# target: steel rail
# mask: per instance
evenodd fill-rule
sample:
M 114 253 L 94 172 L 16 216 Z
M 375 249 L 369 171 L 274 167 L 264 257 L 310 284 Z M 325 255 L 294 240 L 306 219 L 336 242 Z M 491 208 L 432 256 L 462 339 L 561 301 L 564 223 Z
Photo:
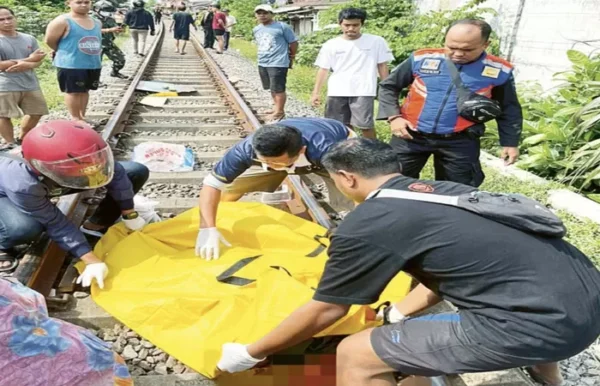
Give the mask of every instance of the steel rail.
M 67 256 L 67 251 L 63 250 L 44 233 L 34 244 L 23 258 L 13 275 L 17 280 L 45 296 L 49 295 Z M 114 136 L 122 131 L 124 127 L 124 121 L 129 113 L 128 109 L 132 101 L 137 86 L 149 64 L 159 51 L 165 33 L 164 23 L 158 30 L 159 35 L 154 40 L 149 49 L 149 53 L 136 69 L 136 73 L 125 93 L 106 124 L 102 134 L 103 139 L 111 144 Z M 83 198 L 93 196 L 93 190 L 61 197 L 56 205 L 58 209 L 78 227 L 83 221 L 89 205 L 83 202 Z
M 197 36 L 192 35 L 192 41 L 195 49 L 204 57 L 209 69 L 219 81 L 227 98 L 239 109 L 235 109 L 240 112 L 242 122 L 249 124 L 248 131 L 254 131 L 262 125 L 256 116 L 232 84 L 216 62 L 204 49 Z M 322 226 L 329 230 L 334 227 L 333 221 L 318 202 L 310 190 L 301 180 L 299 176 L 295 175 L 291 175 L 286 178 L 287 185 L 292 189 L 294 196 L 302 202 L 311 218 Z

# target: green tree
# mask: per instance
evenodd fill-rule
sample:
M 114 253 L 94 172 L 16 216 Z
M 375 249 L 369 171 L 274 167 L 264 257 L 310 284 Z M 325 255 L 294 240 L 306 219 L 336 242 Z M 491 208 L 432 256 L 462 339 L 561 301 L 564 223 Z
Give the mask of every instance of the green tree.
M 368 16 L 364 28 L 365 32 L 381 36 L 385 38 L 393 52 L 397 63 L 403 61 L 414 51 L 422 48 L 442 46 L 444 33 L 451 21 L 463 18 L 480 18 L 495 13 L 494 9 L 478 7 L 487 0 L 472 0 L 463 6 L 451 11 L 437 11 L 419 15 L 413 0 L 355 0 L 351 2 L 337 5 L 323 12 L 320 18 L 321 26 L 338 23 L 337 16 L 343 8 L 352 7 L 361 8 L 367 11 Z M 336 29 L 318 31 L 301 38 L 300 51 L 297 58 L 300 64 L 312 64 L 322 44 L 329 39 L 337 35 L 340 32 Z M 499 45 L 496 37 L 494 35 L 489 51 L 497 54 Z
M 256 20 L 254 14 L 254 9 L 257 5 L 261 4 L 261 0 L 222 0 L 220 3 L 222 9 L 225 8 L 229 9 L 232 16 L 236 17 L 237 23 L 233 30 L 234 36 L 241 36 L 245 39 L 250 40 L 252 39 L 252 30 L 256 25 Z

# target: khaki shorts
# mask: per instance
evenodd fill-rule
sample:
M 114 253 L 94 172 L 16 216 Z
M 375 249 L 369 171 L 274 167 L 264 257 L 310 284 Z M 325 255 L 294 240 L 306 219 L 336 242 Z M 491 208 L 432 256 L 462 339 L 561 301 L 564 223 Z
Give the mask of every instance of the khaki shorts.
M 9 92 L 0 92 L 0 118 L 18 118 L 24 115 L 38 116 L 42 116 L 49 113 L 47 105 L 43 94 L 41 90 L 35 90 L 37 91 Z
M 236 194 L 243 194 L 253 192 L 275 192 L 289 174 L 283 171 L 264 171 L 261 167 L 253 166 L 237 178 L 230 184 L 224 187 L 222 191 L 225 193 Z M 314 173 L 322 178 L 326 185 L 329 193 L 329 203 L 333 208 L 343 210 L 351 210 L 355 206 L 351 199 L 346 198 L 337 188 L 327 172 L 323 170 Z

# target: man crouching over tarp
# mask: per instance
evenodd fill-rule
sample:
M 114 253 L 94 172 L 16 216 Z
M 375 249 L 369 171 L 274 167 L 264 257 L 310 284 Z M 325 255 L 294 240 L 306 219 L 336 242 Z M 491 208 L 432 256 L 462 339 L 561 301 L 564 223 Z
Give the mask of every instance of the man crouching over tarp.
M 89 127 L 76 122 L 57 120 L 40 125 L 29 132 L 22 142 L 22 157 L 0 152 L 0 272 L 14 269 L 18 264 L 13 247 L 35 241 L 43 231 L 63 249 L 84 262 L 87 266 L 77 281 L 88 287 L 94 278 L 102 289 L 104 279 L 108 272 L 107 266 L 95 256 L 83 233 L 100 236 L 121 217 L 128 230 L 139 230 L 146 224 L 134 209 L 133 195 L 141 189 L 150 174 L 145 166 L 132 162 L 115 162 L 110 148 L 100 135 Z M 79 230 L 50 200 L 51 198 L 79 192 L 83 190 L 103 187 L 107 188 L 107 194 L 93 215 Z
M 209 260 L 219 258 L 220 243 L 230 245 L 219 233 L 216 226 L 216 219 L 219 201 L 238 201 L 245 193 L 261 191 L 274 192 L 289 174 L 300 174 L 315 173 L 322 177 L 328 188 L 330 204 L 334 206 L 354 207 L 352 202 L 339 193 L 321 164 L 321 159 L 331 146 L 352 137 L 356 137 L 355 133 L 343 124 L 335 120 L 320 118 L 294 118 L 281 121 L 275 124 L 265 125 L 230 149 L 216 165 L 212 173 L 206 177 L 200 195 L 199 205 L 201 216 L 201 223 L 196 245 L 196 255 Z
M 299 308 L 269 334 L 253 344 L 225 343 L 217 367 L 223 371 L 236 372 L 252 368 L 265 357 L 310 338 L 344 316 L 351 305 L 375 303 L 389 281 L 401 271 L 405 271 L 420 281 L 420 285 L 385 313 L 389 324 L 352 335 L 342 341 L 337 350 L 337 385 L 397 385 L 393 374 L 427 376 L 492 371 L 523 367 L 537 380 L 548 385 L 560 385 L 562 381 L 557 362 L 581 352 L 600 335 L 600 273 L 585 255 L 561 238 L 528 233 L 518 224 L 504 224 L 470 211 L 467 207 L 456 207 L 442 201 L 445 196 L 473 195 L 477 190 L 469 186 L 448 182 L 421 181 L 401 175 L 396 155 L 389 145 L 372 140 L 352 139 L 333 146 L 322 161 L 339 189 L 347 196 L 361 204 L 345 218 L 332 237 L 325 270 L 312 301 Z M 443 300 L 451 301 L 459 311 L 415 317 L 410 316 Z M 515 200 L 503 213 L 518 212 L 519 196 L 508 196 L 508 201 Z M 423 193 L 408 199 L 406 193 Z M 547 212 L 539 204 L 536 211 Z M 439 199 L 436 203 L 422 200 Z

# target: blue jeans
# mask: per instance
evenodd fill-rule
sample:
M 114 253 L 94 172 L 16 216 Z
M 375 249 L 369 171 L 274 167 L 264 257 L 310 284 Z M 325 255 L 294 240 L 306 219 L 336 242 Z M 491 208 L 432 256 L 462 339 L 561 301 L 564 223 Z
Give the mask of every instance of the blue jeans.
M 0 250 L 5 250 L 15 246 L 25 244 L 36 240 L 44 230 L 44 226 L 36 220 L 19 211 L 7 197 L 0 197 Z M 89 219 L 90 222 L 108 227 L 112 225 L 121 216 L 121 210 L 117 202 L 108 194 L 98 206 L 95 212 Z M 128 177 L 132 183 L 134 192 L 137 193 L 143 186 L 149 177 L 149 171 L 144 165 L 133 162 L 119 162 L 125 168 Z

